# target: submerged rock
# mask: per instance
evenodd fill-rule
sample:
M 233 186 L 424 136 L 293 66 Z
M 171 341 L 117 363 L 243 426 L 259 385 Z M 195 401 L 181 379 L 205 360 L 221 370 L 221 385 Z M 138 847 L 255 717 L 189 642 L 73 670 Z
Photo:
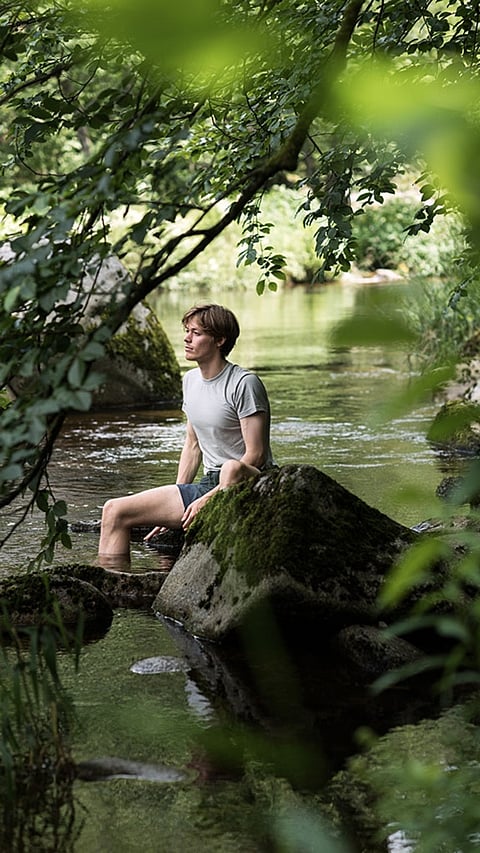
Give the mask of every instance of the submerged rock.
M 106 757 L 79 762 L 77 766 L 77 778 L 83 781 L 90 782 L 120 779 L 132 779 L 163 783 L 179 782 L 186 778 L 186 774 L 179 770 L 161 765 L 151 764 L 112 757 Z
M 104 630 L 110 626 L 113 615 L 111 605 L 103 593 L 92 584 L 59 569 L 55 571 L 43 572 L 33 572 L 23 575 L 0 579 L 0 602 L 5 608 L 5 612 L 0 615 L 0 631 L 8 630 L 10 626 L 19 627 L 40 626 L 56 618 L 58 612 L 66 629 L 75 628 L 82 619 L 86 632 Z
M 297 631 L 308 622 L 313 623 L 317 632 L 333 632 L 346 625 L 375 622 L 378 618 L 377 597 L 386 573 L 405 548 L 415 540 L 416 534 L 366 504 L 316 468 L 306 465 L 290 465 L 272 471 L 220 493 L 211 499 L 187 534 L 184 548 L 154 602 L 155 611 L 179 621 L 192 633 L 214 640 L 221 640 L 249 625 L 265 626 L 270 618 Z
M 72 564 L 61 566 L 62 574 L 81 580 L 95 587 L 108 601 L 111 607 L 149 608 L 166 577 L 166 573 L 160 571 L 136 572 L 109 570 L 88 564 Z
M 436 415 L 427 433 L 427 439 L 436 447 L 447 453 L 474 456 L 478 456 L 480 452 L 480 405 L 476 403 L 464 400 L 450 400 L 444 403 Z
M 188 665 L 181 657 L 167 656 L 157 656 L 136 661 L 129 669 L 133 673 L 143 675 L 153 675 L 182 672 L 188 671 Z

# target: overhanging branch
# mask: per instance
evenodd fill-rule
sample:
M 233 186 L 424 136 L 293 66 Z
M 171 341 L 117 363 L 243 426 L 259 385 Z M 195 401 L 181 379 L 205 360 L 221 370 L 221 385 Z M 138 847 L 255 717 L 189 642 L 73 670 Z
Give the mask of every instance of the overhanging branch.
M 160 257 L 155 271 L 155 262 L 146 272 L 138 285 L 125 301 L 118 307 L 112 320 L 113 330 L 118 329 L 127 318 L 134 307 L 159 286 L 185 268 L 209 246 L 232 222 L 236 220 L 258 191 L 273 177 L 280 171 L 292 171 L 297 167 L 299 155 L 307 137 L 312 123 L 327 105 L 332 85 L 346 66 L 348 47 L 362 8 L 364 0 L 350 0 L 345 9 L 344 15 L 336 36 L 331 54 L 319 70 L 319 78 L 292 131 L 279 150 L 254 169 L 246 178 L 244 188 L 225 214 L 212 226 L 204 231 L 204 235 L 197 244 L 177 261 L 158 271 L 160 266 Z M 184 239 L 192 236 L 193 229 L 189 229 L 168 242 L 162 251 L 161 258 L 168 256 Z

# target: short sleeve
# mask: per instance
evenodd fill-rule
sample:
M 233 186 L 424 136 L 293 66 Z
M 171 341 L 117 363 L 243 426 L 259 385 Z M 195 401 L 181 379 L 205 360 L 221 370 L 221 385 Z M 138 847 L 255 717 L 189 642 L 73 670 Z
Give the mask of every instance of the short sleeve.
M 246 373 L 239 379 L 233 397 L 234 406 L 239 418 L 244 418 L 259 412 L 269 412 L 269 406 L 267 394 L 264 386 L 260 379 L 253 373 Z

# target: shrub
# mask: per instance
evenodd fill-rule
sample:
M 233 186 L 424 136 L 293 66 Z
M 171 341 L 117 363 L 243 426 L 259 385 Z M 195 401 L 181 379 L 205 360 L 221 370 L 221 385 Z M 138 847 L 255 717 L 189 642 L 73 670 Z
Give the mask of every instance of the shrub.
M 410 288 L 405 303 L 405 312 L 411 326 L 417 334 L 418 342 L 415 355 L 423 366 L 444 363 L 453 360 L 457 361 L 462 358 L 466 342 L 478 331 L 480 314 L 480 279 L 474 278 L 466 282 L 458 283 L 453 278 L 433 281 L 419 280 Z M 459 272 L 463 269 L 460 265 Z
M 453 214 L 437 217 L 428 233 L 420 232 L 415 236 L 408 236 L 406 230 L 414 221 L 419 205 L 415 200 L 403 197 L 390 200 L 381 205 L 369 208 L 354 218 L 353 232 L 357 242 L 357 263 L 360 269 L 372 270 L 382 268 L 397 269 L 409 275 L 440 277 L 447 276 L 453 269 L 455 260 L 461 253 L 464 247 L 461 219 Z

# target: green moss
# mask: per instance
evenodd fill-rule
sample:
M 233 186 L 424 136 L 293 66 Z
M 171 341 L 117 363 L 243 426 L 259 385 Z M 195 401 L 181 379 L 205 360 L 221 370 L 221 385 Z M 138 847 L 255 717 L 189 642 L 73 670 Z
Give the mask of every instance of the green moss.
M 283 568 L 294 578 L 316 590 L 320 584 L 335 584 L 339 576 L 345 577 L 345 564 L 350 566 L 350 587 L 357 590 L 360 597 L 367 593 L 362 581 L 366 566 L 375 566 L 379 575 L 391 565 L 402 545 L 414 540 L 413 533 L 364 503 L 318 470 L 306 465 L 304 471 L 286 466 L 268 473 L 258 488 L 255 478 L 221 493 L 211 500 L 199 516 L 186 541 L 187 546 L 194 541 L 206 543 L 218 565 L 222 576 L 232 566 L 241 573 L 247 587 L 258 583 L 258 567 L 261 562 L 261 577 L 278 576 Z M 364 532 L 362 547 L 358 547 L 359 524 Z M 337 546 L 340 540 L 343 544 L 342 549 Z M 375 599 L 375 589 L 370 596 Z
M 278 488 L 278 481 L 282 472 L 270 472 L 269 496 L 275 495 L 274 507 L 270 503 L 268 513 L 258 504 L 264 500 L 254 488 L 257 479 L 253 478 L 239 485 L 219 493 L 205 507 L 187 539 L 187 544 L 193 539 L 208 543 L 223 575 L 232 564 L 242 574 L 248 584 L 256 584 L 258 580 L 259 542 L 261 547 L 262 576 L 279 573 L 278 554 L 285 554 L 285 560 L 296 565 L 302 564 L 301 555 L 305 553 L 306 540 L 311 536 L 310 526 L 305 522 L 303 529 L 299 527 L 299 519 L 306 518 L 306 513 L 302 511 L 306 495 L 293 490 Z
M 108 355 L 115 359 L 123 359 L 134 367 L 146 374 L 149 390 L 157 399 L 171 400 L 181 398 L 182 390 L 180 369 L 173 349 L 161 325 L 153 312 L 149 312 L 143 323 L 132 316 L 128 319 L 122 332 L 117 333 L 107 346 Z
M 462 400 L 455 400 L 445 403 L 437 414 L 427 434 L 427 439 L 436 444 L 469 452 L 478 452 L 480 448 L 480 405 Z

